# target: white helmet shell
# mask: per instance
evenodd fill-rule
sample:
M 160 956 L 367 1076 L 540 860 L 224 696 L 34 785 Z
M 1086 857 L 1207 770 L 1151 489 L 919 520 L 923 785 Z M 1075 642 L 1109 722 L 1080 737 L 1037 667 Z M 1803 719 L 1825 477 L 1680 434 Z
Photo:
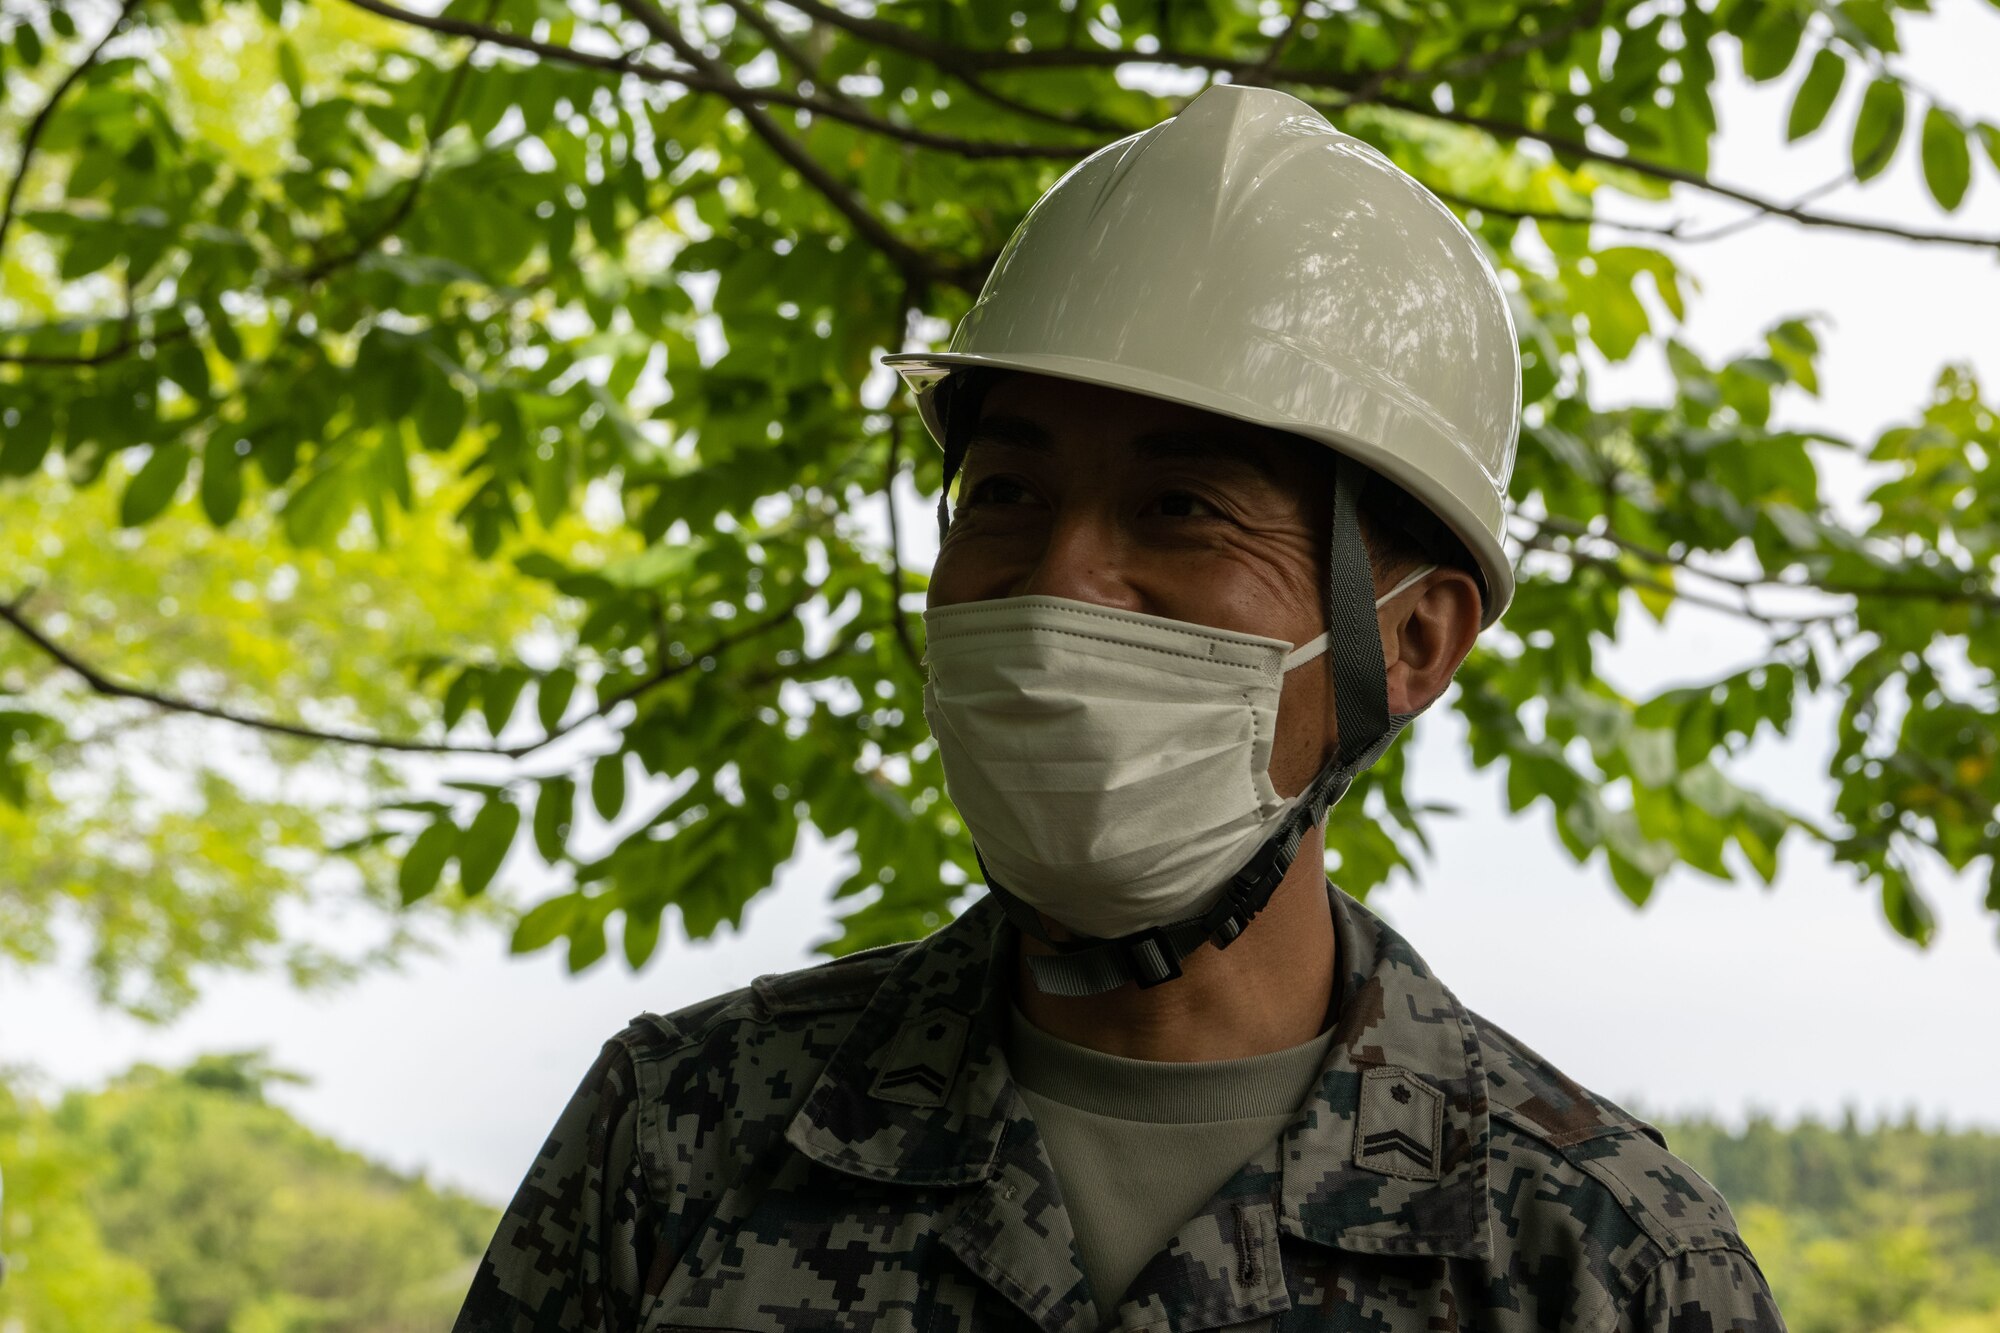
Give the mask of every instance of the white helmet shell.
M 1501 540 L 1520 412 L 1520 360 L 1506 294 L 1477 242 L 1437 198 L 1371 147 L 1337 130 L 1312 106 L 1274 89 L 1216 84 L 1193 99 L 1173 118 L 1096 151 L 1060 178 L 1023 218 L 945 351 L 885 356 L 918 395 L 923 420 L 941 445 L 935 389 L 953 370 L 981 366 L 1033 372 L 1141 393 L 1315 439 L 1385 475 L 1428 506 L 1467 544 L 1487 582 L 1484 625 L 1494 623 L 1513 597 L 1514 577 Z

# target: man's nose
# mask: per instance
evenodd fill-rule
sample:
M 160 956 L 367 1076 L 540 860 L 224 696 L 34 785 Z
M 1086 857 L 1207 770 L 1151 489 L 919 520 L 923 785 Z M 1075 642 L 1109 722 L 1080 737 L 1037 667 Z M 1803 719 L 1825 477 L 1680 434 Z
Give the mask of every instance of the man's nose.
M 1127 577 L 1128 548 L 1108 516 L 1092 509 L 1075 508 L 1055 514 L 1039 558 L 1008 590 L 1011 596 L 1046 595 L 1124 609 L 1138 609 L 1139 598 Z

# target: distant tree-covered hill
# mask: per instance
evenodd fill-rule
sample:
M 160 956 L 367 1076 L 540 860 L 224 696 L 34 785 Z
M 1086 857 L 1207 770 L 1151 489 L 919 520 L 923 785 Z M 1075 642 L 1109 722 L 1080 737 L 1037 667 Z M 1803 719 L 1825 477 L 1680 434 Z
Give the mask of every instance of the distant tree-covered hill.
M 1922 1128 L 1914 1118 L 1863 1128 L 1851 1110 L 1837 1126 L 1808 1119 L 1786 1128 L 1758 1115 L 1737 1132 L 1709 1120 L 1656 1120 L 1672 1148 L 1724 1192 L 1775 1292 L 1792 1333 L 1843 1333 L 1884 1330 L 1924 1333 L 2000 1333 L 2000 1134 Z
M 98 1091 L 73 1093 L 47 1106 L 0 1082 L 0 1172 L 7 1185 L 0 1240 L 10 1270 L 0 1285 L 0 1329 L 29 1333 L 429 1333 L 448 1327 L 498 1215 L 495 1208 L 382 1167 L 317 1135 L 264 1096 L 268 1084 L 287 1078 L 253 1053 L 203 1057 L 178 1072 L 139 1065 Z

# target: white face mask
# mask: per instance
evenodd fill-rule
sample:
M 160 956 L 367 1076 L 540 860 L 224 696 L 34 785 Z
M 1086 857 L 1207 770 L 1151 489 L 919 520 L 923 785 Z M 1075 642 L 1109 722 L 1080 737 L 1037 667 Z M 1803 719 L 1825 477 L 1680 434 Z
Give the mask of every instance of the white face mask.
M 1073 930 L 1106 939 L 1203 912 L 1301 799 L 1277 794 L 1268 773 L 1283 675 L 1324 652 L 1328 633 L 1302 645 L 1057 597 L 1026 595 L 926 610 L 928 679 L 924 713 L 939 747 L 948 790 L 994 878 L 1016 897 Z M 1374 602 L 1377 608 L 1436 567 L 1427 564 Z

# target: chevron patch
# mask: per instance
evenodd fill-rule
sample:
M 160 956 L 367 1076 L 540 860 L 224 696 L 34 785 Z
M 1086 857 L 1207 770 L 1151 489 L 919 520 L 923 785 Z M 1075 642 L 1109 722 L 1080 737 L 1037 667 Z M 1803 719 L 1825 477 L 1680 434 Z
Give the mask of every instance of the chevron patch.
M 1426 1081 L 1398 1066 L 1387 1066 L 1364 1071 L 1354 1146 L 1354 1163 L 1361 1168 L 1384 1175 L 1417 1180 L 1438 1180 L 1440 1171 L 1443 1095 Z
M 962 1059 L 968 1028 L 967 1021 L 955 1012 L 937 1011 L 914 1019 L 904 1025 L 884 1051 L 880 1071 L 870 1088 L 870 1094 L 881 1100 L 922 1107 L 942 1106 Z

